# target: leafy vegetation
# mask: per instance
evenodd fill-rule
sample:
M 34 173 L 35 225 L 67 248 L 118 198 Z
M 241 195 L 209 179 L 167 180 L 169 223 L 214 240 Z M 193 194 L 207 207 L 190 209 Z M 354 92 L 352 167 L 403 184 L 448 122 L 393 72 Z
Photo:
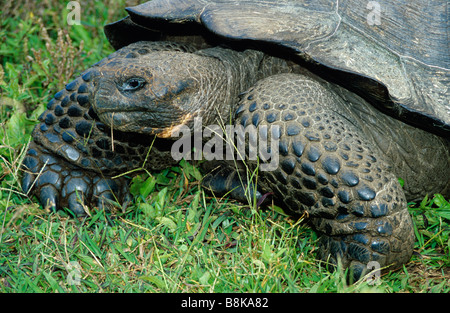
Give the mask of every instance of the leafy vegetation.
M 295 220 L 276 210 L 261 210 L 226 199 L 218 199 L 208 196 L 198 185 L 200 174 L 196 167 L 186 162 L 157 173 L 141 174 L 134 178 L 131 188 L 135 201 L 126 210 L 109 213 L 94 210 L 88 218 L 74 219 L 64 212 L 47 214 L 39 206 L 36 200 L 23 194 L 20 187 L 20 164 L 38 116 L 44 111 L 46 102 L 73 77 L 112 51 L 102 31 L 103 24 L 124 17 L 125 1 L 95 1 L 90 5 L 82 5 L 82 25 L 67 26 L 65 1 L 24 1 L 17 4 L 11 2 L 0 8 L 0 140 L 0 292 L 275 292 L 449 292 L 450 266 L 450 204 L 440 194 L 411 205 L 417 239 L 413 259 L 401 269 L 384 276 L 373 285 L 367 280 L 348 287 L 341 271 L 328 272 L 323 264 L 314 259 L 316 235 L 299 220 Z

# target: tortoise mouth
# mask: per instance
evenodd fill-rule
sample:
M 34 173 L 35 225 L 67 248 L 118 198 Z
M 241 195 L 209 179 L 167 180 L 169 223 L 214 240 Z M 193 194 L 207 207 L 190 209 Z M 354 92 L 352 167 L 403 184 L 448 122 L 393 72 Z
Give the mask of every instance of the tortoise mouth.
M 164 114 L 139 110 L 132 110 L 122 111 L 112 110 L 110 111 L 105 111 L 97 114 L 100 120 L 110 128 L 124 132 L 130 132 L 151 135 L 155 135 L 160 138 L 174 138 L 178 137 L 178 130 L 185 125 L 187 128 L 186 121 L 189 120 L 185 117 L 181 119 L 174 119 L 174 117 L 169 114 Z

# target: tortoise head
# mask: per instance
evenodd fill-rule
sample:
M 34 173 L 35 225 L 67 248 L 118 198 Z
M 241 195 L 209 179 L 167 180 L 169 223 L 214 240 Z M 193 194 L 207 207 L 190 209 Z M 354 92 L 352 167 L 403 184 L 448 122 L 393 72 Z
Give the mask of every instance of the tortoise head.
M 205 112 L 211 112 L 210 106 L 226 97 L 226 92 L 221 90 L 225 83 L 223 64 L 216 58 L 193 53 L 187 48 L 175 48 L 167 44 L 165 49 L 161 48 L 162 43 L 139 42 L 121 49 L 97 64 L 90 70 L 95 72 L 93 80 L 94 88 L 92 106 L 102 122 L 117 130 L 156 135 L 163 138 L 169 138 L 177 128 L 186 125 L 192 129 L 194 117 L 199 116 L 204 117 Z

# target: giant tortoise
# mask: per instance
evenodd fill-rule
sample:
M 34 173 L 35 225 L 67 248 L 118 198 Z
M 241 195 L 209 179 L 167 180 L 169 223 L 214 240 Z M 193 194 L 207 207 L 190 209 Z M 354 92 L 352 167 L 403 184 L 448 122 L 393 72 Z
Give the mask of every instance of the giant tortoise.
M 268 195 L 288 212 L 307 215 L 307 221 L 320 236 L 318 257 L 351 269 L 355 280 L 361 276 L 372 261 L 383 267 L 398 266 L 408 261 L 412 255 L 414 240 L 412 221 L 407 209 L 407 200 L 416 200 L 430 193 L 450 194 L 450 153 L 449 58 L 446 5 L 444 1 L 398 0 L 369 1 L 363 0 L 243 0 L 155 0 L 127 9 L 129 16 L 105 27 L 106 37 L 117 51 L 89 68 L 55 95 L 40 118 L 24 162 L 23 190 L 36 195 L 44 207 L 55 209 L 67 207 L 76 215 L 84 215 L 83 202 L 103 209 L 111 199 L 122 201 L 128 196 L 127 179 L 116 175 L 141 166 L 156 170 L 175 164 L 173 145 L 187 129 L 195 135 L 195 122 L 201 120 L 200 131 L 214 125 L 233 125 L 244 132 L 235 139 L 246 147 L 238 158 L 233 151 L 231 160 L 207 157 L 204 168 L 209 169 L 201 185 L 211 192 L 242 200 L 249 196 L 261 201 Z M 259 139 L 276 144 L 255 159 L 249 154 Z M 257 182 L 247 181 L 245 171 L 258 171 Z M 275 167 L 261 168 L 277 157 Z

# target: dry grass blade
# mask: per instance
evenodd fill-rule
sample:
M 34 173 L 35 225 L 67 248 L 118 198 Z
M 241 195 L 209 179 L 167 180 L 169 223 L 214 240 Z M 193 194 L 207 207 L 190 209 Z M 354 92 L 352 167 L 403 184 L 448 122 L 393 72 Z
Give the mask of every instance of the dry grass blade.
M 36 20 L 39 25 L 41 38 L 45 43 L 45 50 L 31 48 L 32 55 L 27 55 L 27 60 L 37 65 L 47 75 L 47 79 L 42 82 L 44 88 L 47 88 L 50 82 L 58 81 L 57 88 L 58 90 L 62 89 L 67 82 L 72 78 L 77 69 L 76 63 L 78 64 L 88 57 L 93 52 L 89 51 L 84 57 L 84 42 L 80 41 L 79 47 L 75 47 L 67 31 L 62 29 L 58 30 L 56 41 L 50 37 L 47 29 L 40 18 Z M 43 61 L 51 60 L 51 66 Z

